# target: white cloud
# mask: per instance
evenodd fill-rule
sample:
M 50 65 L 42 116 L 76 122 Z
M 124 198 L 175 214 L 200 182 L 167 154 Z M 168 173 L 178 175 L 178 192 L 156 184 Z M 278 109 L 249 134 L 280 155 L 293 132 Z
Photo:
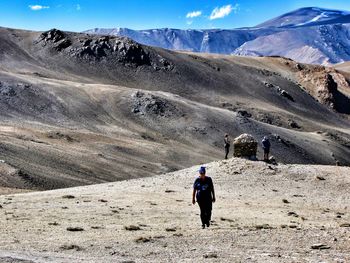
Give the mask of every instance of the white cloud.
M 193 18 L 198 17 L 202 15 L 202 11 L 195 11 L 187 13 L 186 18 Z
M 76 6 L 76 10 L 79 11 L 81 10 L 81 8 L 80 4 L 77 4 Z
M 237 4 L 233 6 L 231 4 L 220 7 L 216 7 L 212 12 L 209 18 L 211 20 L 222 18 L 229 15 L 233 10 L 235 14 L 236 13 L 237 13 L 239 9 L 239 4 Z
M 50 8 L 49 6 L 35 5 L 29 5 L 29 8 L 33 11 L 37 11 L 45 9 L 49 9 Z

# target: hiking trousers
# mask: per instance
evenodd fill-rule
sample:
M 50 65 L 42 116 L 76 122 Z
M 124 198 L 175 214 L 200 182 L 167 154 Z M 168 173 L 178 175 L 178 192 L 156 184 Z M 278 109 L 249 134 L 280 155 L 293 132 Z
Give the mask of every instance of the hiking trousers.
M 225 159 L 228 159 L 228 156 L 230 147 L 225 147 Z
M 211 219 L 212 209 L 212 201 L 207 201 L 199 200 L 198 202 L 200 209 L 200 216 L 202 224 L 203 225 L 207 225 L 208 227 Z

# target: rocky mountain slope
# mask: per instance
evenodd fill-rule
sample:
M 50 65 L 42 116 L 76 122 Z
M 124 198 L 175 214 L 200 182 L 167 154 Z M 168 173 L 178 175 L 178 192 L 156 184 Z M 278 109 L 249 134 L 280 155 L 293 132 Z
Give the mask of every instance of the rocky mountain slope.
M 344 73 L 350 73 L 350 62 L 344 62 L 346 63 L 341 63 L 334 66 L 336 69 Z
M 180 171 L 153 177 L 98 185 L 27 194 L 0 196 L 0 220 L 7 226 L 0 228 L 0 262 L 26 262 L 31 263 L 54 262 L 210 262 L 331 262 L 335 260 L 342 262 L 350 262 L 350 218 L 349 201 L 350 169 L 343 167 L 303 165 L 283 165 L 273 166 L 260 162 L 252 162 L 239 159 L 226 160 L 207 164 L 208 175 L 212 177 L 215 185 L 217 200 L 213 207 L 212 226 L 202 231 L 199 216 L 199 207 L 191 204 L 192 183 L 197 175 L 198 166 Z
M 177 52 L 142 45 L 124 37 L 90 35 L 52 30 L 45 32 L 34 32 L 0 28 L 0 186 L 7 190 L 15 188 L 40 190 L 107 182 L 155 175 L 223 158 L 223 134 L 228 133 L 233 137 L 248 132 L 259 140 L 265 135 L 269 136 L 273 145 L 272 153 L 279 162 L 289 163 L 350 165 L 349 85 L 347 77 L 334 69 L 297 63 L 283 58 L 253 58 Z
M 133 30 L 125 28 L 106 29 L 96 28 L 85 32 L 94 34 L 126 36 L 131 38 L 140 43 L 175 50 L 185 50 L 195 52 L 215 53 L 226 54 L 233 54 L 247 56 L 282 56 L 293 59 L 299 62 L 326 65 L 343 62 L 350 60 L 349 29 L 350 31 L 350 12 L 310 7 L 296 10 L 251 28 L 245 28 L 229 30 L 212 29 L 208 30 L 187 30 L 169 29 Z

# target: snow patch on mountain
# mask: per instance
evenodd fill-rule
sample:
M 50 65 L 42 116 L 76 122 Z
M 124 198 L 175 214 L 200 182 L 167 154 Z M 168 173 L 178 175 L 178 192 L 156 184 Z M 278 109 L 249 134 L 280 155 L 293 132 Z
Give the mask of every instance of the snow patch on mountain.
M 284 56 L 300 62 L 315 64 L 323 64 L 338 63 L 350 60 L 350 12 L 341 10 L 333 10 L 314 7 L 302 8 L 270 20 L 255 27 L 229 30 L 212 29 L 204 30 L 184 30 L 164 28 L 160 29 L 140 30 L 133 30 L 126 28 L 104 29 L 96 28 L 85 32 L 95 34 L 125 36 L 143 44 L 169 49 L 211 53 L 230 54 L 246 56 Z

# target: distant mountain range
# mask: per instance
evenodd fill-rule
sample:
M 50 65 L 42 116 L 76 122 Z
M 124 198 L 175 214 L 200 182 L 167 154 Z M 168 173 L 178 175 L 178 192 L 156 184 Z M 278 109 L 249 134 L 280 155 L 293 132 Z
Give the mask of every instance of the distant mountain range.
M 140 43 L 175 50 L 184 50 L 198 52 L 229 54 L 247 56 L 281 56 L 290 58 L 303 63 L 320 64 L 326 65 L 350 61 L 350 12 L 311 7 L 296 10 L 263 23 L 254 27 L 228 30 L 215 29 L 201 30 L 185 30 L 165 28 L 161 29 L 139 30 L 133 30 L 126 28 L 117 28 L 109 29 L 97 28 L 85 31 L 86 33 L 106 35 L 112 35 L 125 36 L 131 38 Z

